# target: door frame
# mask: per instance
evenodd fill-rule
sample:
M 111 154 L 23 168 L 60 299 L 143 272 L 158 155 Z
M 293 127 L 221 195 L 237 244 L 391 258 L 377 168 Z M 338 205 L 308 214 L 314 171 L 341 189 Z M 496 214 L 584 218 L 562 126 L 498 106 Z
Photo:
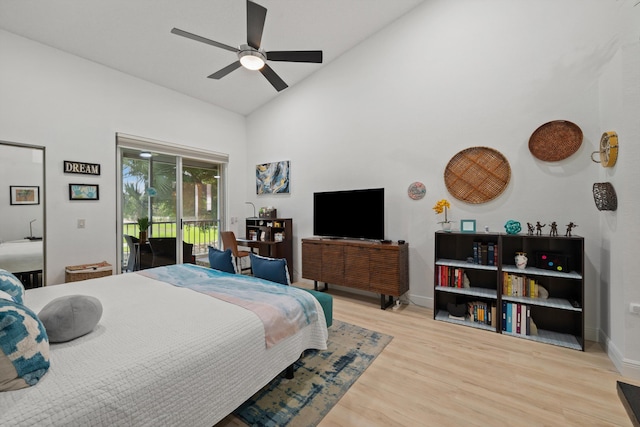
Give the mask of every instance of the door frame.
M 183 212 L 182 187 L 182 175 L 183 159 L 186 158 L 215 163 L 220 166 L 220 177 L 218 183 L 218 199 L 219 205 L 218 214 L 221 224 L 225 224 L 226 202 L 226 172 L 229 156 L 228 154 L 195 148 L 183 145 L 150 139 L 117 132 L 115 140 L 116 146 L 116 236 L 116 266 L 118 274 L 122 272 L 122 235 L 123 231 L 122 216 L 122 155 L 121 149 L 131 149 L 152 152 L 176 157 L 176 243 L 177 263 L 182 263 L 182 216 Z

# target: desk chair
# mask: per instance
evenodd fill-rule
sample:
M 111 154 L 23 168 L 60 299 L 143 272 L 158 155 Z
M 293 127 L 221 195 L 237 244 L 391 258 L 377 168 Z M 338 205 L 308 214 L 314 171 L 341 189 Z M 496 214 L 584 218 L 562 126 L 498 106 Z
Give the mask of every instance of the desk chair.
M 237 242 L 235 235 L 232 231 L 222 231 L 221 236 L 222 240 L 224 249 L 230 249 L 235 259 L 237 272 L 241 273 L 247 270 L 252 271 L 251 265 L 248 267 L 242 268 L 241 258 L 245 258 L 249 256 L 250 252 L 243 250 L 239 250 Z

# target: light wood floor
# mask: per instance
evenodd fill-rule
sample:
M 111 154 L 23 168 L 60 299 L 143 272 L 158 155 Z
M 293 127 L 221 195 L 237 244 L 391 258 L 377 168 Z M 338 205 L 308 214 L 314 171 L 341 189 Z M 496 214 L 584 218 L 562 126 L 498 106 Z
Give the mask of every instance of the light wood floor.
M 320 427 L 338 426 L 633 426 L 617 394 L 616 380 L 622 380 L 636 385 L 640 382 L 621 377 L 598 343 L 588 342 L 584 352 L 543 344 L 472 328 L 435 321 L 431 310 L 413 305 L 382 311 L 379 307 L 379 298 L 362 296 L 330 289 L 334 299 L 334 318 L 394 336 L 392 341 L 322 421 Z

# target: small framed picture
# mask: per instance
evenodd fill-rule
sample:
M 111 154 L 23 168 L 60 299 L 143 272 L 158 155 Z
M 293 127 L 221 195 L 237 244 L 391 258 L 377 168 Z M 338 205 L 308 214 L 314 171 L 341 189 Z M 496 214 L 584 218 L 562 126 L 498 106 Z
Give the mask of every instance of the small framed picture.
M 99 186 L 94 184 L 69 184 L 69 200 L 99 200 Z
M 39 186 L 10 186 L 10 205 L 36 205 L 40 204 Z
M 476 230 L 476 221 L 474 220 L 466 220 L 462 219 L 460 223 L 460 230 L 461 232 L 474 233 Z

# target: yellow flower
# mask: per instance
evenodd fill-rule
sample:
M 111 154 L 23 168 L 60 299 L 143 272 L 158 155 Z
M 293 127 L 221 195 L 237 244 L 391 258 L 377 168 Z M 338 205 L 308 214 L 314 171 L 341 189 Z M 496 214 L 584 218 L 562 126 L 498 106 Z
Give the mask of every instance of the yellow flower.
M 432 208 L 435 212 L 437 214 L 443 213 L 445 210 L 445 208 L 450 208 L 450 203 L 445 199 L 441 199 L 443 200 L 438 201 L 434 207 Z

